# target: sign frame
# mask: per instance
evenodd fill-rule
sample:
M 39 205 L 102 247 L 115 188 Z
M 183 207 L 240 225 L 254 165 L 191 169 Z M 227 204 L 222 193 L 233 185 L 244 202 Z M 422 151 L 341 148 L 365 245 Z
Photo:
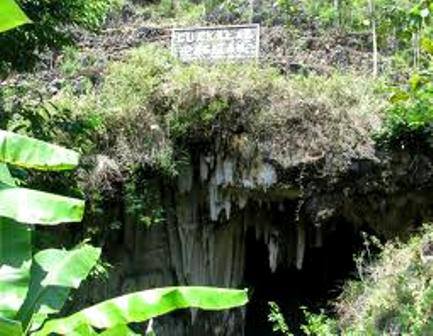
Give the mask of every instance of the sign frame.
M 213 31 L 234 29 L 241 28 L 255 28 L 257 32 L 255 40 L 255 53 L 254 57 L 249 58 L 245 58 L 244 60 L 253 60 L 258 61 L 260 56 L 260 44 L 261 28 L 260 24 L 254 23 L 249 24 L 231 25 L 209 26 L 190 27 L 176 28 L 171 28 L 171 44 L 170 49 L 173 56 L 177 57 L 177 53 L 176 53 L 174 37 L 177 31 L 178 32 L 203 31 Z M 181 61 L 186 63 L 199 62 L 222 62 L 220 61 L 230 62 L 242 60 L 242 59 L 228 58 L 223 58 L 219 59 L 211 59 L 207 60 L 201 59 L 197 59 L 189 61 L 181 60 Z

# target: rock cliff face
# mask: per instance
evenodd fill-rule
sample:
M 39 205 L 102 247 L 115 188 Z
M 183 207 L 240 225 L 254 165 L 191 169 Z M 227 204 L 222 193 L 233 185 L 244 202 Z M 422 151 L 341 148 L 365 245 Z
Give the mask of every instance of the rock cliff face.
M 159 319 L 154 323 L 160 335 L 243 335 L 266 334 L 259 329 L 266 316 L 266 300 L 291 301 L 291 296 L 300 298 L 292 305 L 326 299 L 329 290 L 338 290 L 339 278 L 350 275 L 352 255 L 359 246 L 359 231 L 364 230 L 385 237 L 400 235 L 415 228 L 431 216 L 433 200 L 432 157 L 419 150 L 376 150 L 372 144 L 368 157 L 353 157 L 345 160 L 344 168 L 327 175 L 323 169 L 334 158 L 330 152 L 319 158 L 284 167 L 265 152 L 255 152 L 254 156 L 245 152 L 224 151 L 217 144 L 206 149 L 190 148 L 190 162 L 185 163 L 176 181 L 155 180 L 166 215 L 166 221 L 147 228 L 118 208 L 110 210 L 123 224 L 123 237 L 114 237 L 106 243 L 105 249 L 116 269 L 108 284 L 91 287 L 86 295 L 88 301 L 145 288 L 177 284 L 252 288 L 252 302 L 247 308 L 217 313 L 196 311 L 184 312 Z M 342 152 L 342 156 L 347 157 L 347 152 Z

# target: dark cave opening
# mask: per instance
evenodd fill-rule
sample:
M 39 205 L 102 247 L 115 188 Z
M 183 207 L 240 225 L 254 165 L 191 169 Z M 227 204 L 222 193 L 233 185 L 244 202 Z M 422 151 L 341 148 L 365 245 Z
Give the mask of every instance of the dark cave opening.
M 304 321 L 304 315 L 300 307 L 305 306 L 310 312 L 319 312 L 321 308 L 331 312 L 329 302 L 340 294 L 343 281 L 354 276 L 356 267 L 353 256 L 362 249 L 362 239 L 359 231 L 354 229 L 348 222 L 339 221 L 329 225 L 323 238 L 323 246 L 319 248 L 313 247 L 308 247 L 305 252 L 304 264 L 302 270 L 297 270 L 295 266 L 287 266 L 279 265 L 276 271 L 272 273 L 269 266 L 268 249 L 263 241 L 257 240 L 253 230 L 249 231 L 247 235 L 245 274 L 246 285 L 251 289 L 251 301 L 247 307 L 245 335 L 250 336 L 276 335 L 272 331 L 272 324 L 268 321 L 269 307 L 268 302 L 273 301 L 278 304 L 292 333 L 296 335 L 304 335 L 300 329 L 300 327 Z

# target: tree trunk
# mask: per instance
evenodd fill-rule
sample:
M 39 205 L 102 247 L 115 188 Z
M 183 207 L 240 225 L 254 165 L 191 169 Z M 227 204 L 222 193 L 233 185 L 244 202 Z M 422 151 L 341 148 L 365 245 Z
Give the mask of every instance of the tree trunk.
M 340 27 L 341 23 L 341 15 L 340 0 L 334 0 L 334 9 L 336 14 L 335 21 L 335 25 L 336 27 Z
M 414 69 L 417 69 L 418 67 L 419 55 L 419 32 L 415 32 L 412 34 L 413 50 L 413 65 Z
M 171 0 L 171 10 L 175 13 L 177 13 L 179 11 L 180 7 L 180 0 Z
M 249 22 L 251 23 L 253 22 L 255 7 L 255 0 L 249 0 L 249 8 L 250 6 L 249 11 L 250 9 L 249 18 Z
M 378 71 L 378 52 L 377 39 L 376 24 L 376 20 L 374 10 L 374 5 L 373 0 L 369 0 L 368 2 L 369 10 L 369 14 L 371 22 L 372 35 L 373 51 L 373 77 L 377 77 Z

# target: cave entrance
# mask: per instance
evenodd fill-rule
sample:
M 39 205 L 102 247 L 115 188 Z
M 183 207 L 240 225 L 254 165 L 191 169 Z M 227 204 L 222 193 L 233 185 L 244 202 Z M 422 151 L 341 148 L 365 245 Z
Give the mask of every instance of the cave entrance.
M 339 295 L 343 281 L 353 276 L 355 269 L 355 264 L 352 256 L 362 248 L 362 240 L 360 235 L 349 223 L 341 221 L 331 225 L 324 236 L 323 246 L 319 248 L 307 247 L 302 270 L 297 270 L 295 266 L 285 267 L 279 265 L 276 271 L 272 273 L 269 266 L 268 249 L 264 242 L 256 240 L 254 229 L 247 233 L 245 275 L 246 284 L 251 290 L 251 300 L 247 307 L 245 335 L 256 336 L 276 335 L 272 331 L 272 325 L 268 321 L 269 307 L 268 302 L 273 301 L 278 304 L 292 333 L 303 336 L 300 327 L 304 321 L 304 317 L 300 307 L 305 306 L 312 312 L 319 312 L 320 308 L 328 308 L 327 303 Z

